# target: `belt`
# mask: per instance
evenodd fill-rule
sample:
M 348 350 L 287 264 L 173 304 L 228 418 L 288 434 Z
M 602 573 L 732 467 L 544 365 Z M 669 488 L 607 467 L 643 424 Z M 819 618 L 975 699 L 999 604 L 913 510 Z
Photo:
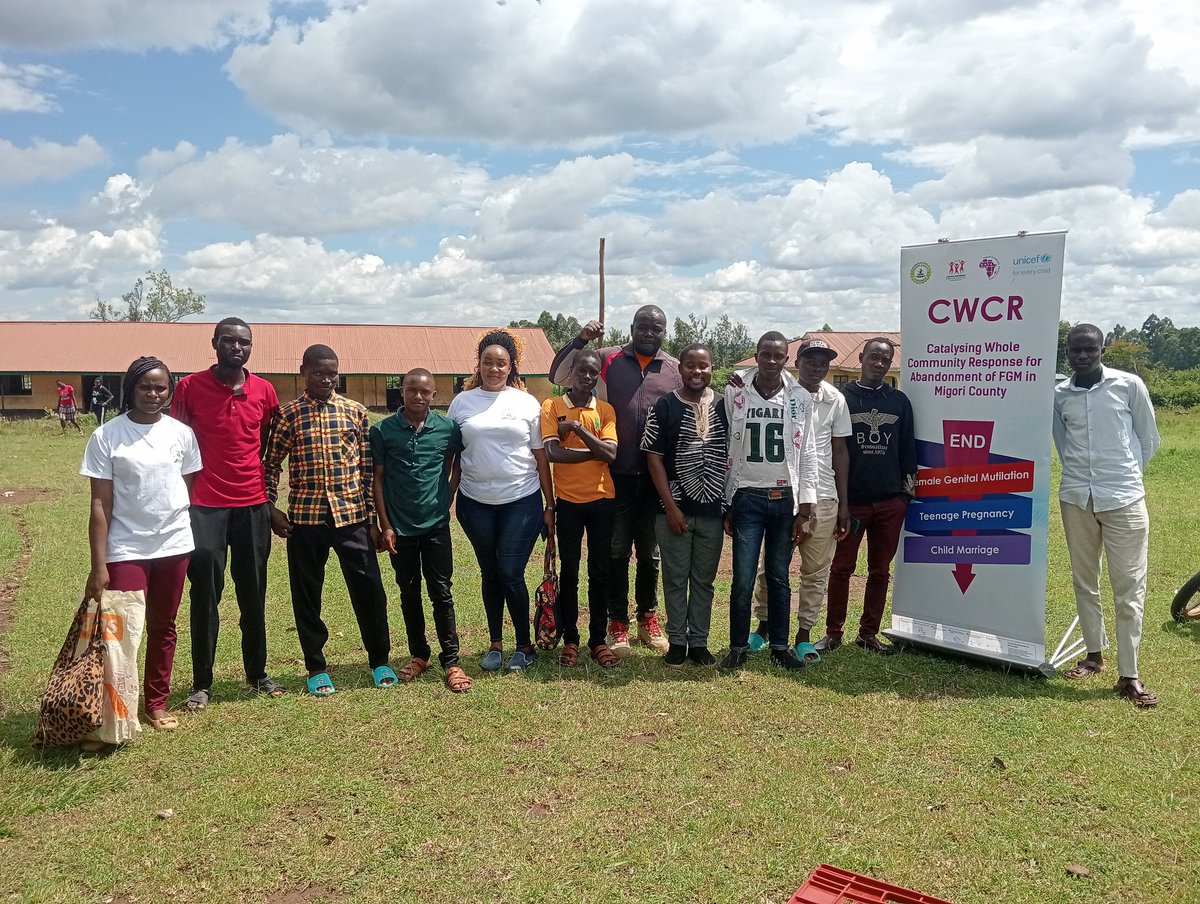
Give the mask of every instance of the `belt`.
M 773 500 L 788 499 L 792 499 L 792 491 L 790 487 L 774 488 L 746 487 L 738 489 L 736 493 L 741 493 Z

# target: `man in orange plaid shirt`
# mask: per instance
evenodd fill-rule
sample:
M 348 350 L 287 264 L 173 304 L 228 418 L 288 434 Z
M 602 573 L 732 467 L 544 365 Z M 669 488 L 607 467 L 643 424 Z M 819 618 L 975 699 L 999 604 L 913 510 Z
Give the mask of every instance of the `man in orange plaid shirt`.
M 338 356 L 326 345 L 312 345 L 305 351 L 300 371 L 305 383 L 305 395 L 282 406 L 268 436 L 265 465 L 272 531 L 287 540 L 288 566 L 294 615 L 308 673 L 308 691 L 317 696 L 326 696 L 336 691 L 327 671 L 323 650 L 329 632 L 321 616 L 321 600 L 325 569 L 330 549 L 337 554 L 377 688 L 393 685 L 397 677 L 388 664 L 390 641 L 386 608 L 387 602 L 377 558 L 378 537 L 372 492 L 373 472 L 366 407 L 335 392 L 339 376 Z M 284 458 L 289 460 L 289 498 L 287 515 L 276 506 L 279 476 Z

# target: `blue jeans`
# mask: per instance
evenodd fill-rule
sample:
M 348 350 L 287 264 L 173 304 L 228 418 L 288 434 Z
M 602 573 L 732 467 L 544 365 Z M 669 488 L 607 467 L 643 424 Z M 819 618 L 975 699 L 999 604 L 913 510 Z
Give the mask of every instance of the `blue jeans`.
M 521 648 L 530 647 L 530 597 L 525 578 L 525 570 L 543 522 L 543 509 L 540 492 L 506 503 L 494 505 L 477 502 L 459 491 L 456 502 L 457 517 L 475 552 L 482 578 L 482 597 L 492 643 L 501 643 L 505 605 L 513 623 L 516 647 Z
M 792 533 L 794 520 L 793 501 L 790 494 L 778 500 L 739 490 L 734 496 L 732 508 L 733 542 L 733 572 L 730 605 L 730 650 L 736 653 L 749 650 L 748 639 L 751 622 L 752 600 L 760 553 L 765 545 L 764 567 L 766 576 L 769 641 L 772 650 L 788 650 L 790 637 L 790 591 L 788 574 L 793 551 Z

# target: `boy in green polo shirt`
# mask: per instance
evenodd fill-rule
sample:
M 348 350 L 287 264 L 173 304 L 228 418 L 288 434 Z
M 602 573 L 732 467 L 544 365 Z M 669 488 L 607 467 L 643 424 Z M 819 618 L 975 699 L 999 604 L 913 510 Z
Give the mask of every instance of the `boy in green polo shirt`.
M 412 682 L 429 668 L 432 652 L 426 637 L 426 625 L 420 583 L 424 575 L 441 652 L 439 656 L 449 690 L 463 693 L 471 688 L 471 680 L 459 664 L 459 640 L 451 591 L 453 564 L 450 529 L 451 462 L 462 448 L 460 428 L 454 421 L 429 407 L 437 393 L 433 376 L 425 368 L 414 368 L 407 373 L 402 384 L 402 408 L 371 429 L 376 505 L 383 548 L 389 552 L 396 576 L 411 660 L 397 675 L 402 682 Z

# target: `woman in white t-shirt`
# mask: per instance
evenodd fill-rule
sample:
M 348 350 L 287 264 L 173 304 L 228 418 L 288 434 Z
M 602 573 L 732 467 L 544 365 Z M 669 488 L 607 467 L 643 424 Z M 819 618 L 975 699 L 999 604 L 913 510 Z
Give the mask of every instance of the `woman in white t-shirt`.
M 528 668 L 537 659 L 530 638 L 530 596 L 524 573 L 539 532 L 554 532 L 553 487 L 548 459 L 542 447 L 539 400 L 526 392 L 519 375 L 521 341 L 507 330 L 499 329 L 486 333 L 479 341 L 476 373 L 466 382 L 465 391 L 455 397 L 447 412 L 462 430 L 463 449 L 455 467 L 457 517 L 474 549 L 481 570 L 483 599 L 491 643 L 481 662 L 485 671 L 499 671 L 503 658 L 503 621 L 506 604 L 514 629 L 516 648 L 506 667 L 515 672 Z
M 178 728 L 178 720 L 166 710 L 176 641 L 176 619 L 193 542 L 189 514 L 189 492 L 193 474 L 203 467 L 193 430 L 163 413 L 169 403 L 175 382 L 168 368 L 158 358 L 144 357 L 132 362 L 122 382 L 122 413 L 95 430 L 86 448 L 80 473 L 92 479 L 89 530 L 91 569 L 85 591 L 86 598 L 98 600 L 105 589 L 145 592 L 147 649 L 144 679 L 144 704 L 147 722 L 157 730 L 170 731 Z

